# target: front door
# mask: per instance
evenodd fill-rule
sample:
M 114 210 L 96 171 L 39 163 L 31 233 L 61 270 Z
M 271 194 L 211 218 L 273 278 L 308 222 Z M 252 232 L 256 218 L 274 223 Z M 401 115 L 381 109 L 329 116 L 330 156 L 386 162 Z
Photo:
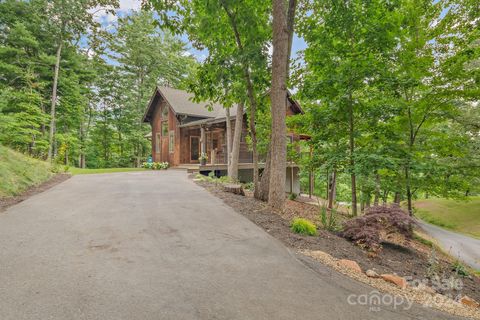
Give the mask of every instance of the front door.
M 197 136 L 191 136 L 190 139 L 190 160 L 195 162 L 199 160 L 200 152 L 200 138 Z

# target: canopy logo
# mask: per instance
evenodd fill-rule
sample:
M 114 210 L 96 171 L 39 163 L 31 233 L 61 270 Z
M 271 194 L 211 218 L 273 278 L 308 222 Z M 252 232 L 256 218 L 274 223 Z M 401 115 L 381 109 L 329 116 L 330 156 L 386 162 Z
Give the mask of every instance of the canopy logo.
M 397 295 L 385 294 L 381 294 L 378 290 L 374 290 L 369 293 L 360 295 L 352 294 L 347 297 L 347 301 L 349 305 L 359 305 L 368 306 L 370 311 L 380 311 L 382 306 L 391 306 L 395 309 L 409 310 L 412 306 L 413 302 L 405 296 Z

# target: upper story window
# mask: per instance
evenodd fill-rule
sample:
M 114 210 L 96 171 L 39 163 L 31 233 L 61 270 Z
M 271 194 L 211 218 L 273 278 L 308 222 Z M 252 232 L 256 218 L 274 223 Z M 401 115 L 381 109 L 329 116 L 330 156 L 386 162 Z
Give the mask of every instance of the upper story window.
M 163 120 L 169 119 L 168 118 L 168 106 L 166 105 L 164 105 L 162 109 L 162 111 L 161 115 Z
M 165 137 L 168 135 L 168 121 L 164 120 L 166 121 L 162 121 L 161 126 L 162 136 Z

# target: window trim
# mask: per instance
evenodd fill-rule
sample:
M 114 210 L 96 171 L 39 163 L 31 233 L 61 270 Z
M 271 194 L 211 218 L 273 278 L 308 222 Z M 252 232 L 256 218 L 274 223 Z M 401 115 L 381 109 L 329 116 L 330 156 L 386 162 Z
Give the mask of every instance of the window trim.
M 170 130 L 169 133 L 169 153 L 174 153 L 175 147 L 174 149 L 175 143 L 175 132 L 174 130 Z
M 161 123 L 161 127 L 160 129 L 162 137 L 167 137 L 168 135 L 169 129 L 168 120 L 162 120 Z M 164 133 L 164 126 L 165 124 L 165 129 L 166 129 Z
M 161 136 L 160 132 L 156 132 L 155 139 L 155 153 L 157 154 L 161 154 Z

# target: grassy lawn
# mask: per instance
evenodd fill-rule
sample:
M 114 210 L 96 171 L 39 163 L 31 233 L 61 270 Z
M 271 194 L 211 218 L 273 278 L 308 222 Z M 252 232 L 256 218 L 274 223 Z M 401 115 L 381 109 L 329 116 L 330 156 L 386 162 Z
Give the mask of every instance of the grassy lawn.
M 83 174 L 95 174 L 108 173 L 123 172 L 140 171 L 144 171 L 148 169 L 140 168 L 111 168 L 91 169 L 84 169 L 71 167 L 70 169 L 69 167 L 69 172 L 74 175 Z
M 37 185 L 47 180 L 53 176 L 52 167 L 49 163 L 31 158 L 23 154 L 0 145 L 0 197 L 7 197 L 16 195 L 24 191 L 30 187 Z
M 415 201 L 416 215 L 425 221 L 439 226 L 448 229 L 469 235 L 480 239 L 480 197 L 470 197 L 469 200 L 432 199 L 427 199 Z

